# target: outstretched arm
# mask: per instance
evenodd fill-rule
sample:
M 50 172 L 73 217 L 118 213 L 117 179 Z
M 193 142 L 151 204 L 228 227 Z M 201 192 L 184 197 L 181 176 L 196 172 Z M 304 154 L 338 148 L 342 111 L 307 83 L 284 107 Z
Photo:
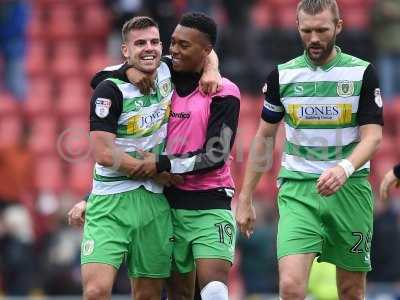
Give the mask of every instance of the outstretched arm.
M 110 66 L 96 73 L 92 79 L 90 85 L 94 89 L 104 80 L 112 77 L 120 79 L 127 82 L 130 82 L 138 87 L 142 94 L 149 94 L 152 88 L 154 90 L 154 83 L 155 75 L 151 76 L 138 70 L 131 65 L 124 63 L 119 65 Z M 222 85 L 222 78 L 219 72 L 219 60 L 217 55 L 214 50 L 212 50 L 206 60 L 202 76 L 199 82 L 200 91 L 206 94 L 211 95 L 219 91 Z M 165 56 L 161 59 L 168 65 L 170 69 L 173 82 L 174 80 L 175 73 L 173 70 L 171 59 L 169 56 Z

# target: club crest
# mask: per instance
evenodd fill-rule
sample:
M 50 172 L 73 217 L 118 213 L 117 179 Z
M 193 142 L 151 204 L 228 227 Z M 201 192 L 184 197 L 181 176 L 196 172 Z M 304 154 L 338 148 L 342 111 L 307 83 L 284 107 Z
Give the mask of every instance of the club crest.
M 91 255 L 93 253 L 94 249 L 94 240 L 87 240 L 83 243 L 82 248 L 82 254 L 85 256 Z
M 171 93 L 172 89 L 172 85 L 170 80 L 168 79 L 163 81 L 159 84 L 159 88 L 161 96 L 164 97 L 168 96 Z
M 337 94 L 341 97 L 349 97 L 354 95 L 354 82 L 346 80 L 344 81 L 339 81 L 337 84 Z

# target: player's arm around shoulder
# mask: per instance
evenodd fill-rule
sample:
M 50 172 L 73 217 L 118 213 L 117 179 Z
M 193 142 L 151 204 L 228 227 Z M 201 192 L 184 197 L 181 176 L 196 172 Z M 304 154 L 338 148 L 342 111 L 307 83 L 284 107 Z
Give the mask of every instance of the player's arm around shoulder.
M 212 98 L 219 97 L 223 97 L 230 96 L 236 98 L 240 101 L 241 99 L 241 93 L 239 87 L 233 82 L 227 78 L 226 77 L 222 77 L 217 91 L 212 95 Z
M 91 86 L 93 90 L 102 82 L 107 79 L 112 77 L 122 79 L 120 78 L 126 71 L 128 66 L 125 62 L 125 64 L 122 64 L 109 66 L 99 71 L 94 75 L 90 81 L 90 86 Z
M 203 72 L 199 82 L 199 88 L 201 92 L 207 95 L 212 95 L 222 89 L 222 79 L 221 75 L 219 71 L 219 60 L 217 55 L 213 49 L 206 59 L 206 60 Z
M 155 74 L 151 75 L 145 73 L 140 71 L 133 66 L 126 63 L 121 64 L 113 66 L 109 66 L 102 70 L 96 73 L 91 80 L 90 85 L 94 89 L 102 82 L 107 79 L 112 78 L 116 78 L 126 82 L 130 82 L 138 88 L 142 94 L 147 95 L 155 88 Z

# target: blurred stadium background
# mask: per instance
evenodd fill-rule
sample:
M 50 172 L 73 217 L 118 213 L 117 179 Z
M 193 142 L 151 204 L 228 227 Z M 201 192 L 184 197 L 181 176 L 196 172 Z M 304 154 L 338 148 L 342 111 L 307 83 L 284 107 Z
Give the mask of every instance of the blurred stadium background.
M 88 105 L 91 93 L 89 81 L 94 73 L 110 64 L 120 63 L 120 29 L 126 19 L 139 14 L 151 15 L 159 22 L 164 52 L 168 53 L 169 37 L 182 13 L 189 11 L 201 11 L 211 14 L 219 24 L 219 40 L 217 50 L 223 75 L 234 80 L 241 87 L 242 97 L 239 133 L 233 153 L 235 158 L 233 166 L 234 177 L 239 190 L 244 170 L 244 162 L 257 126 L 262 105 L 261 87 L 274 64 L 280 63 L 300 54 L 302 49 L 296 28 L 296 0 L 66 0 L 0 0 L 0 125 L 0 299 L 16 296 L 44 298 L 79 295 L 81 291 L 79 257 L 81 232 L 66 225 L 66 211 L 90 191 L 93 162 L 89 154 L 88 133 Z M 385 125 L 383 142 L 372 163 L 371 179 L 375 192 L 384 173 L 400 160 L 400 0 L 339 0 L 345 28 L 337 43 L 344 51 L 373 62 L 380 71 L 384 98 Z M 278 142 L 273 168 L 263 178 L 256 190 L 258 225 L 253 239 L 249 241 L 239 238 L 237 261 L 233 268 L 230 287 L 232 299 L 265 299 L 277 293 L 277 275 L 274 240 L 276 223 L 275 198 L 277 192 L 274 179 L 278 171 L 282 145 Z M 369 287 L 368 299 L 400 299 L 400 201 L 393 201 L 388 205 L 376 204 L 375 234 L 372 249 L 373 271 L 368 275 Z M 313 279 L 310 293 L 317 299 L 335 299 L 330 290 L 335 278 L 329 278 L 330 271 L 324 269 Z M 128 294 L 130 286 L 123 269 L 115 285 L 115 294 Z M 399 190 L 392 192 L 392 197 L 400 200 Z M 279 133 L 280 141 L 283 135 L 282 129 Z

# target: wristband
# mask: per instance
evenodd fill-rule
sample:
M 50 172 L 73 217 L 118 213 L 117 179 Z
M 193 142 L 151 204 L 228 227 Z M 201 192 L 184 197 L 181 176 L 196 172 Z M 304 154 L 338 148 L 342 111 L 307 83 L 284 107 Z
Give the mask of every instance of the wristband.
M 355 170 L 353 165 L 349 160 L 345 159 L 341 160 L 338 165 L 342 167 L 344 170 L 347 178 L 348 178 L 353 174 Z
M 171 162 L 167 155 L 159 155 L 157 160 L 156 161 L 156 165 L 157 173 L 160 173 L 165 171 L 170 172 L 171 168 Z
M 393 169 L 394 174 L 400 181 L 400 163 L 396 165 Z

